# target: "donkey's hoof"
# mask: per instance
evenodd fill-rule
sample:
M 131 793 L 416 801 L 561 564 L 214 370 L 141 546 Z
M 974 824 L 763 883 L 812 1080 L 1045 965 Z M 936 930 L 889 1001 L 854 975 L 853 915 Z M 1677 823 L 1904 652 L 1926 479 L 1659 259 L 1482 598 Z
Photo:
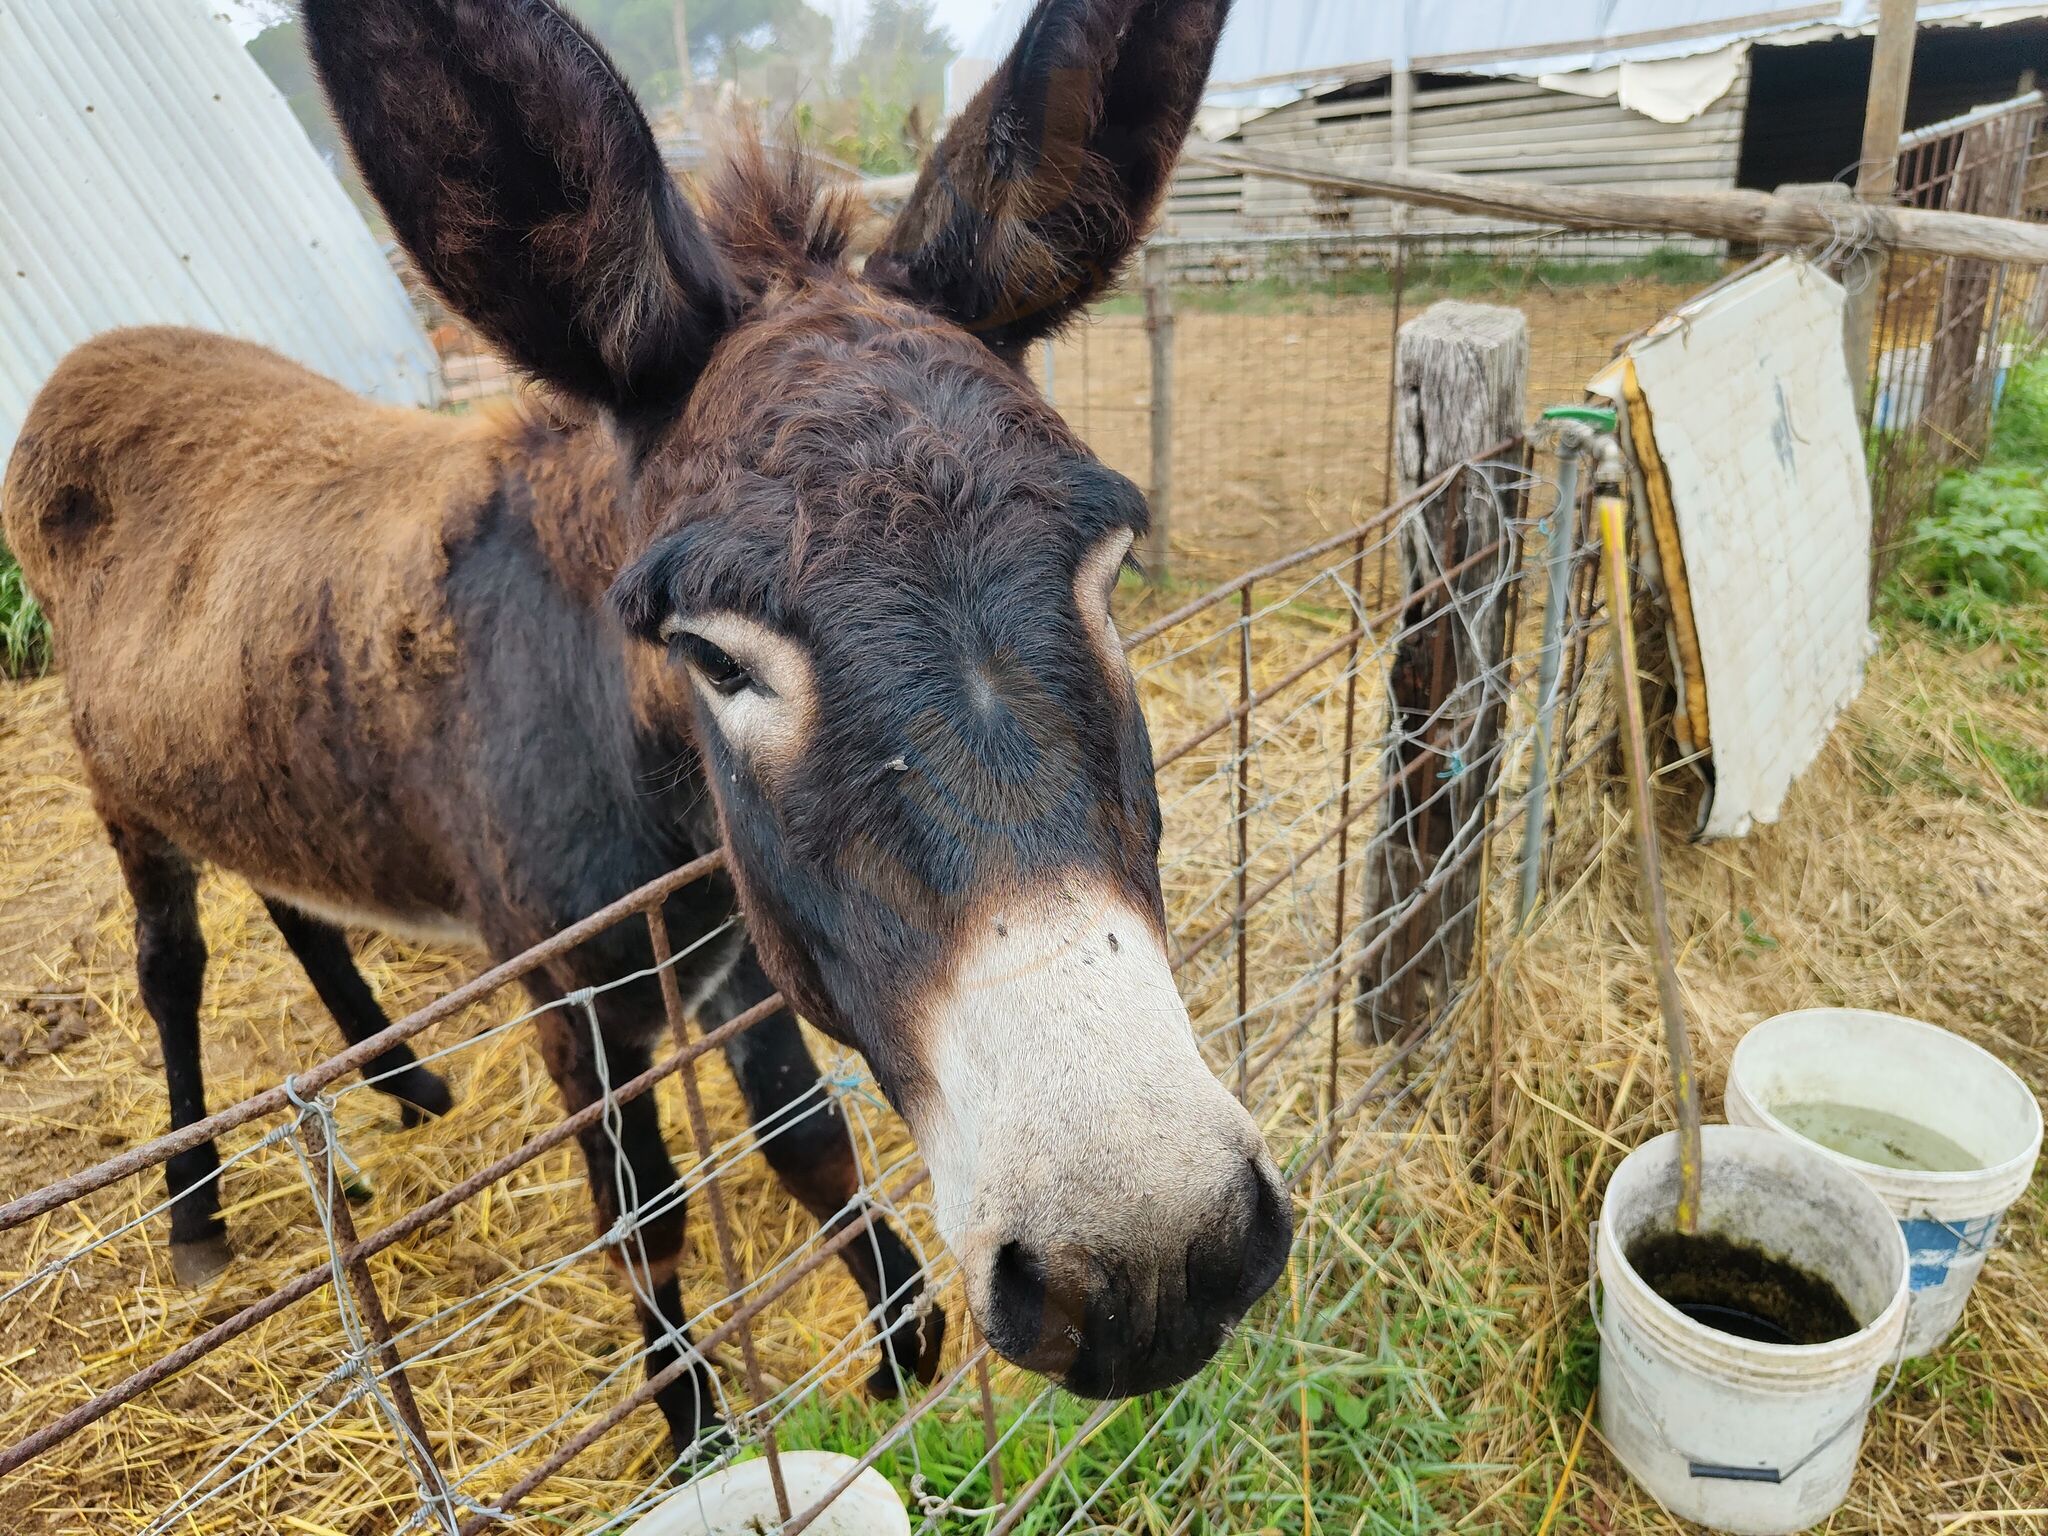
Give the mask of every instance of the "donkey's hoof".
M 201 1287 L 209 1283 L 227 1267 L 233 1256 L 231 1245 L 223 1232 L 187 1241 L 172 1241 L 169 1246 L 174 1277 L 179 1285 L 188 1289 Z
M 415 1068 L 388 1084 L 388 1090 L 400 1103 L 402 1126 L 407 1129 L 415 1128 L 427 1118 L 444 1116 L 453 1108 L 453 1096 L 445 1081 L 437 1074 L 423 1068 Z

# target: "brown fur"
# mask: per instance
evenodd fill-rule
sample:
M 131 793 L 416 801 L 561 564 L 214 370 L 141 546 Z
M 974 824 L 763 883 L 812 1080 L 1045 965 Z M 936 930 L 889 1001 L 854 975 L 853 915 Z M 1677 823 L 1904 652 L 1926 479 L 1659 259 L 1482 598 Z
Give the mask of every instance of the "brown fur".
M 474 537 L 488 501 L 510 469 L 528 480 L 536 539 L 564 587 L 595 605 L 626 556 L 621 464 L 601 431 L 554 431 L 510 410 L 456 418 L 374 405 L 256 346 L 185 329 L 111 332 L 71 354 L 35 400 L 9 468 L 5 493 L 6 537 L 51 617 L 83 759 L 105 817 L 152 827 L 185 851 L 243 872 L 260 888 L 423 927 L 485 928 L 476 884 L 455 866 L 432 805 L 449 776 L 444 730 L 462 657 L 445 595 L 450 558 Z

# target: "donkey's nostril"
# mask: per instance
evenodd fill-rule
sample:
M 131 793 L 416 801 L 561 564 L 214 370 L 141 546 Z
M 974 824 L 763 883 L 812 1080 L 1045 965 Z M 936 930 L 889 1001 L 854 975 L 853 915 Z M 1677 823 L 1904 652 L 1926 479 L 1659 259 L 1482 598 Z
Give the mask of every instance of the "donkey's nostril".
M 1286 1190 L 1260 1162 L 1247 1160 L 1247 1169 L 1252 1189 L 1251 1216 L 1245 1232 L 1240 1270 L 1241 1286 L 1235 1301 L 1240 1309 L 1247 1308 L 1270 1288 L 1285 1266 L 1292 1239 L 1292 1209 Z
M 1038 1370 L 1059 1369 L 1072 1355 L 1070 1332 L 1074 1321 L 1054 1315 L 1059 1309 L 1048 1305 L 1048 1273 L 1042 1260 L 1018 1241 L 1008 1241 L 997 1252 L 989 1279 L 989 1314 L 984 1328 L 990 1342 L 1004 1357 Z
M 1285 1200 L 1259 1162 L 1247 1158 L 1228 1194 L 1217 1201 L 1212 1223 L 1190 1243 L 1186 1258 L 1187 1297 L 1192 1309 L 1212 1324 L 1215 1314 L 1238 1315 L 1269 1288 L 1282 1268 L 1291 1235 L 1291 1218 Z

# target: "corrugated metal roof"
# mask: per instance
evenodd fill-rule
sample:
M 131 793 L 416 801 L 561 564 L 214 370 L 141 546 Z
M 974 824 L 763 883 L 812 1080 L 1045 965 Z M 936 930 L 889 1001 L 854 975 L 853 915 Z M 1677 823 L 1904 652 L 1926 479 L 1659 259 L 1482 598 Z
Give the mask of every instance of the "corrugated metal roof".
M 202 0 L 0 0 L 0 461 L 4 461 L 35 392 L 68 350 L 103 330 L 136 322 L 189 324 L 261 342 L 356 390 L 392 402 L 430 404 L 439 393 L 437 363 L 404 292 L 364 222 L 272 83 Z
M 1735 43 L 1816 26 L 1858 31 L 1874 26 L 1880 0 L 1455 0 L 1239 0 L 1226 27 L 1210 77 L 1209 100 L 1225 105 L 1277 107 L 1304 92 L 1349 79 L 1373 78 L 1405 61 L 1420 70 L 1531 77 L 1714 52 Z M 948 72 L 948 110 L 957 112 L 1016 39 L 1036 0 L 1007 0 Z M 1996 24 L 2042 14 L 2044 6 L 2009 0 L 1920 0 L 1920 24 Z

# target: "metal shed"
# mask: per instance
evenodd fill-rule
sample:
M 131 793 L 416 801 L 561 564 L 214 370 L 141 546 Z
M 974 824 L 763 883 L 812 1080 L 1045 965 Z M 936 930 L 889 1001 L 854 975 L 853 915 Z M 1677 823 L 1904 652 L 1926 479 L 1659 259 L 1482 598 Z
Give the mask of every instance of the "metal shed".
M 439 395 L 436 357 L 376 239 L 274 87 L 205 0 L 0 0 L 0 462 L 4 462 L 34 394 L 68 350 L 105 329 L 136 323 L 185 323 L 261 342 L 358 391 L 394 403 L 431 404 Z
M 1877 0 L 1303 0 L 1241 0 L 1222 38 L 1198 132 L 1237 148 L 1364 169 L 1404 161 L 1416 169 L 1574 185 L 1685 192 L 1835 179 L 1857 159 Z M 2048 5 L 2011 0 L 1920 0 L 1921 35 L 1907 122 L 1913 128 L 2029 90 L 2048 73 Z M 1166 212 L 1172 233 L 1205 239 L 1255 233 L 1383 236 L 1393 223 L 1385 201 L 1321 196 L 1295 182 L 1183 167 Z M 949 99 L 957 109 L 1016 37 L 1031 0 L 1007 0 L 949 76 Z M 1503 229 L 1501 222 L 1418 208 L 1405 216 L 1411 234 L 1449 236 Z

